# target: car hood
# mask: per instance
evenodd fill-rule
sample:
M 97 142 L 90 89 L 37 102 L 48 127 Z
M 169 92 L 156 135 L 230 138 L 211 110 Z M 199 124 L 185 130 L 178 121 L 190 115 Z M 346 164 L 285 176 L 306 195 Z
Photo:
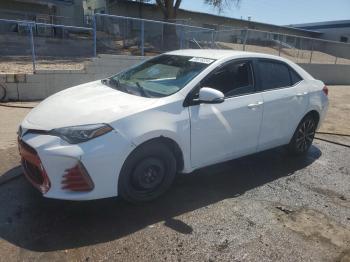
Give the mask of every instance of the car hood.
M 99 123 L 110 123 L 118 119 L 137 112 L 146 109 L 155 103 L 158 99 L 142 97 L 125 93 L 106 86 L 99 81 L 95 81 L 67 89 L 51 96 L 43 101 L 30 112 L 23 121 L 22 126 L 28 129 L 33 129 L 50 130 L 54 128 Z

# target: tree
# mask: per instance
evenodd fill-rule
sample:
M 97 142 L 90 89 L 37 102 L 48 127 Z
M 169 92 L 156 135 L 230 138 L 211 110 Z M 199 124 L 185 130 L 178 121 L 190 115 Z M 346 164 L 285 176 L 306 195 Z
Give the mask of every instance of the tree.
M 176 19 L 178 10 L 183 0 L 155 0 L 157 5 L 161 10 L 163 14 L 164 20 L 172 20 Z M 166 50 L 170 50 L 178 48 L 178 42 L 176 30 L 176 26 L 166 24 L 163 28 L 164 42 L 163 46 Z M 237 7 L 241 0 L 203 0 L 205 4 L 207 4 L 211 6 L 219 12 L 222 12 L 225 7 L 229 8 L 232 3 Z
M 162 12 L 165 20 L 174 19 L 175 19 L 177 14 L 177 10 L 178 10 L 182 1 L 183 0 L 176 0 L 174 5 L 174 0 L 156 0 L 157 5 L 158 5 Z
M 177 12 L 181 4 L 182 0 L 156 0 L 156 4 L 158 5 L 162 12 L 165 20 L 174 19 L 176 18 L 177 14 Z M 242 0 L 204 0 L 204 3 L 210 5 L 220 13 L 222 12 L 225 7 L 230 7 L 231 4 L 233 4 L 237 7 L 241 1 Z

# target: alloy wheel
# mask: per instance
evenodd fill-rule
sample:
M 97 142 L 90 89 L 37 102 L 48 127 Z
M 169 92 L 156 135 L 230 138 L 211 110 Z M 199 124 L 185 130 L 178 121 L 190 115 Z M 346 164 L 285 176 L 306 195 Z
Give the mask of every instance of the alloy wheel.
M 312 119 L 307 119 L 302 123 L 297 132 L 296 141 L 296 145 L 297 149 L 301 152 L 304 152 L 308 150 L 308 149 L 311 145 L 314 138 L 315 132 L 315 121 Z

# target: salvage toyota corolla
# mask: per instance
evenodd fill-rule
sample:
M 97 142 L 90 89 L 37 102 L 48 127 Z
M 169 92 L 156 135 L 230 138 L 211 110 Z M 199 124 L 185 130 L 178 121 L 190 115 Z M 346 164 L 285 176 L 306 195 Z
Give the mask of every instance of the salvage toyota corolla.
M 109 78 L 80 85 L 62 91 L 46 99 L 28 114 L 20 125 L 18 140 L 25 176 L 45 197 L 72 200 L 88 200 L 115 196 L 119 195 L 131 202 L 149 201 L 159 196 L 169 188 L 177 172 L 188 173 L 205 166 L 284 145 L 294 154 L 305 154 L 311 145 L 317 128 L 323 119 L 328 106 L 328 88 L 320 81 L 315 79 L 297 65 L 283 58 L 262 54 L 223 50 L 179 50 L 160 55 Z

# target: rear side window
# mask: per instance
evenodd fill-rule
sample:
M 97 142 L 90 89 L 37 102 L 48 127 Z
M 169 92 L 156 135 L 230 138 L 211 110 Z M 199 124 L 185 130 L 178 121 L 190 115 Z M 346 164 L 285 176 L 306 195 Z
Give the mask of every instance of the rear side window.
M 262 90 L 266 90 L 279 88 L 291 86 L 292 84 L 288 66 L 282 63 L 275 62 L 269 61 L 259 61 L 258 66 L 261 78 L 261 84 Z

